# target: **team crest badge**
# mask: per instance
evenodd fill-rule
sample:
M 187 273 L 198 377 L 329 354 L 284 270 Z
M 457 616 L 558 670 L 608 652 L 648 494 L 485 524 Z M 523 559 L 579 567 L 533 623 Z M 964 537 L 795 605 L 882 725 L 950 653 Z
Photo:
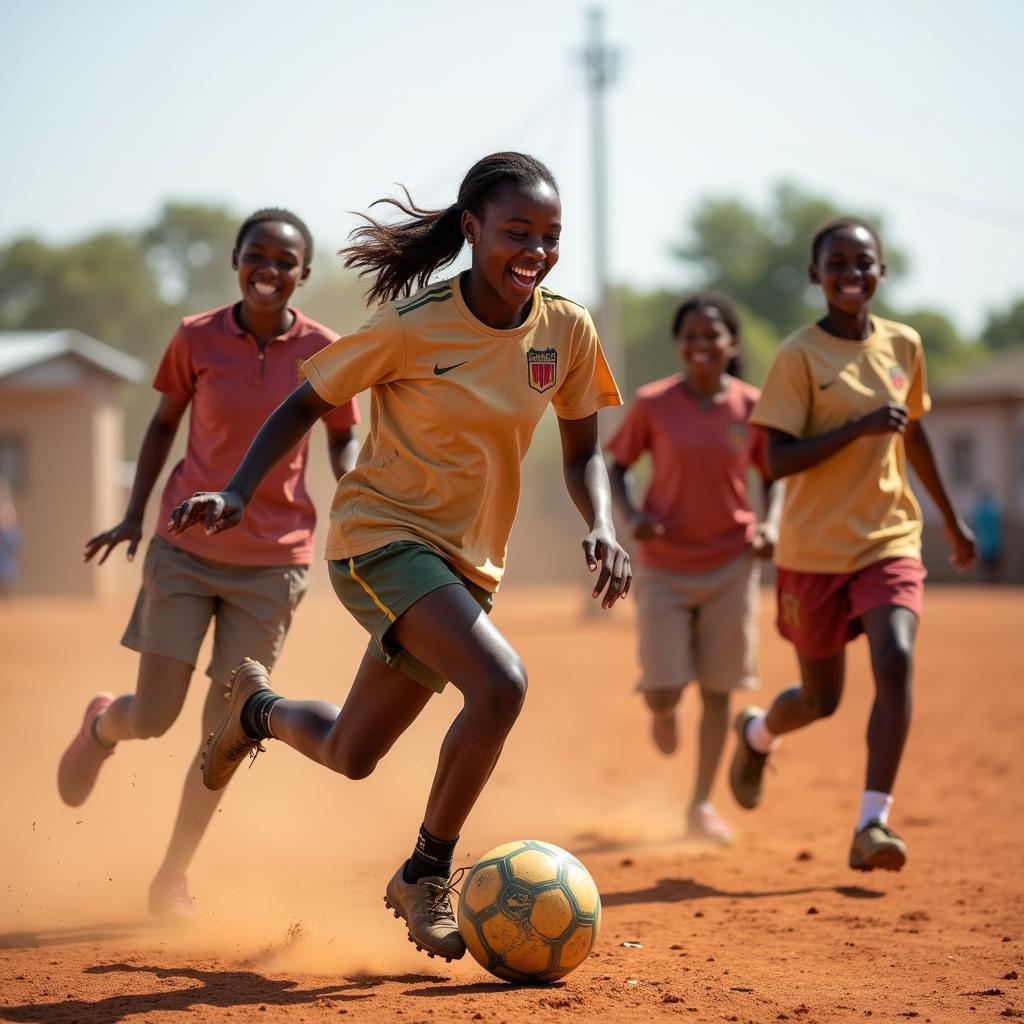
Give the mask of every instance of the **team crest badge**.
M 898 392 L 902 393 L 907 385 L 907 378 L 901 366 L 894 364 L 888 368 L 888 373 L 891 381 L 894 387 Z
M 554 386 L 557 376 L 557 351 L 553 348 L 539 350 L 531 347 L 526 353 L 528 368 L 528 382 L 530 387 L 537 392 L 542 393 Z

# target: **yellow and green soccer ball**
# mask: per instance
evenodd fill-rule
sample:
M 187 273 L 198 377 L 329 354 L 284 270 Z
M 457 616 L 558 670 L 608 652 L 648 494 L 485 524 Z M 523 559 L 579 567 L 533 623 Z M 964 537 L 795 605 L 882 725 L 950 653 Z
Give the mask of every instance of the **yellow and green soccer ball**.
M 589 872 L 572 854 L 554 845 L 535 840 L 524 840 L 503 844 L 479 859 L 461 888 L 458 917 L 459 930 L 471 955 L 492 974 L 505 980 L 532 983 L 550 982 L 567 975 L 586 959 L 596 942 L 601 922 L 600 894 Z

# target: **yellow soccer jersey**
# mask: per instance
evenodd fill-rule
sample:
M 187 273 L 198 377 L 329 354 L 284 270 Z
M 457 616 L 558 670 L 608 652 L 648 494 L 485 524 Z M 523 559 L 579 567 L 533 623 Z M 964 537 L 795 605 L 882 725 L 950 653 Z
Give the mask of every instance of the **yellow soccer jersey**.
M 621 400 L 588 312 L 578 304 L 538 287 L 526 323 L 513 330 L 493 330 L 475 318 L 464 303 L 458 277 L 424 288 L 408 298 L 381 305 L 362 328 L 324 348 L 302 366 L 308 380 L 322 398 L 338 406 L 369 387 L 371 394 L 370 428 L 355 468 L 340 480 L 332 506 L 326 551 L 327 559 L 351 558 L 397 540 L 415 540 L 433 547 L 464 576 L 493 592 L 504 573 L 507 544 L 519 502 L 521 465 L 539 419 L 550 402 L 561 419 L 580 419 Z
M 920 558 L 921 513 L 908 481 L 902 436 L 890 433 L 862 436 L 811 469 L 787 478 L 784 508 L 774 562 L 793 571 L 837 574 L 853 572 L 882 559 L 903 556 Z M 749 422 L 759 426 L 777 429 L 798 438 L 815 438 L 896 400 L 907 405 L 911 419 L 921 418 L 930 407 L 920 335 L 905 325 L 872 316 L 872 334 L 860 343 L 839 338 L 814 325 L 805 326 L 781 344 Z

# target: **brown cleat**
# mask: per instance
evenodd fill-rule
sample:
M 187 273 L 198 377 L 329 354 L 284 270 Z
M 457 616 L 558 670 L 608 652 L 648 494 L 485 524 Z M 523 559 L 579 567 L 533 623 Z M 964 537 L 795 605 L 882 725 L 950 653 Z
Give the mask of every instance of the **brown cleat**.
M 730 787 L 737 802 L 741 806 L 748 809 L 756 808 L 760 803 L 763 795 L 763 777 L 768 756 L 753 749 L 746 738 L 746 728 L 751 719 L 762 713 L 760 708 L 751 706 L 742 710 L 736 718 L 734 727 L 737 735 L 737 739 L 729 774 Z
M 246 757 L 254 758 L 257 754 L 265 751 L 260 740 L 246 735 L 241 724 L 241 713 L 248 699 L 261 690 L 270 690 L 268 671 L 262 664 L 247 657 L 234 671 L 228 684 L 228 707 L 225 719 L 208 739 L 201 763 L 204 785 L 211 790 L 218 790 L 223 788 Z
M 440 876 L 423 878 L 414 883 L 406 882 L 403 877 L 404 863 L 398 869 L 387 885 L 384 901 L 386 907 L 392 910 L 396 918 L 405 918 L 409 940 L 431 957 L 438 956 L 449 962 L 460 958 L 464 955 L 466 947 L 459 931 L 451 903 L 452 886 L 450 880 Z
M 849 856 L 849 867 L 856 870 L 869 871 L 876 869 L 898 871 L 905 865 L 907 858 L 906 844 L 893 830 L 879 820 L 875 819 L 868 822 L 860 831 L 855 833 Z

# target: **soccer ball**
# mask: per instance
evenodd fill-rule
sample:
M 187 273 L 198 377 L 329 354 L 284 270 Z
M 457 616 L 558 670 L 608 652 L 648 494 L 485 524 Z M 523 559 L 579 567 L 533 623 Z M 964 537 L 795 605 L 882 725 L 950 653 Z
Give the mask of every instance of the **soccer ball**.
M 481 966 L 503 980 L 538 983 L 553 981 L 571 972 L 587 958 L 596 942 L 602 918 L 599 891 L 585 867 L 571 854 L 556 846 L 536 840 L 525 840 L 500 845 L 480 858 L 461 887 L 458 915 L 458 927 L 469 951 Z

